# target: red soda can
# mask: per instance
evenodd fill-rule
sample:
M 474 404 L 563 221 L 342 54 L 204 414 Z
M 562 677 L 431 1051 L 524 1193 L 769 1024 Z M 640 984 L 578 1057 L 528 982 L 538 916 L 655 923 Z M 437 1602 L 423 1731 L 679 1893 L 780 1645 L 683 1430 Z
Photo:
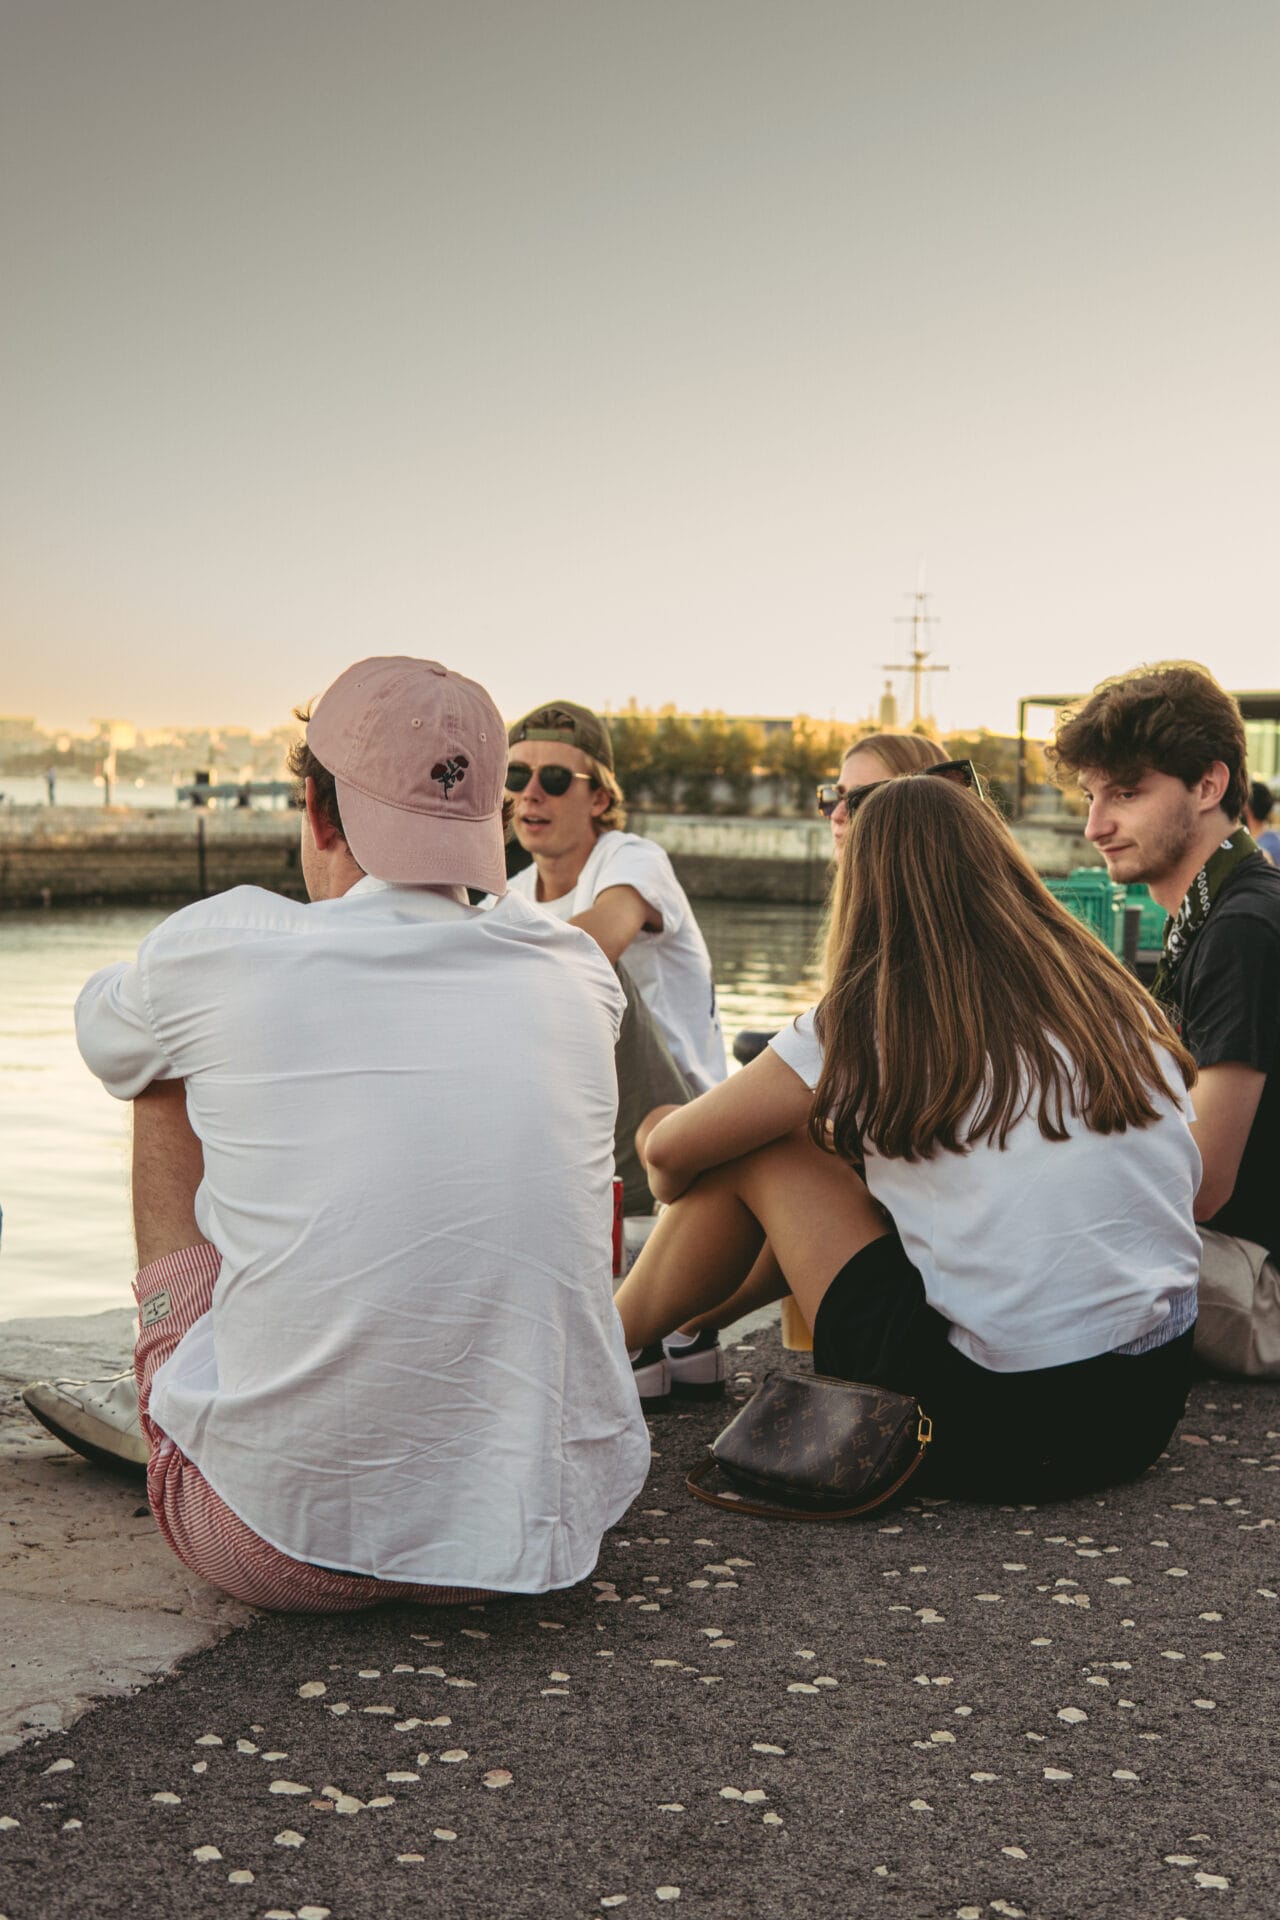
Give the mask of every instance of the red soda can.
M 622 1272 L 623 1250 L 623 1181 L 615 1177 L 612 1183 L 612 1271 L 615 1278 L 620 1277 Z

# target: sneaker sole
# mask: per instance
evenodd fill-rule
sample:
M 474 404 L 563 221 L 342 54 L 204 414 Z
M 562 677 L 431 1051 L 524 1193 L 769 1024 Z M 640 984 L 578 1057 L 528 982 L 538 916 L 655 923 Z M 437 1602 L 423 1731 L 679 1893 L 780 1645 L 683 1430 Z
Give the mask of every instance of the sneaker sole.
M 671 1376 L 669 1364 L 665 1357 L 660 1361 L 655 1361 L 640 1367 L 633 1367 L 633 1376 L 639 1396 L 641 1409 L 647 1412 L 661 1409 L 669 1404 L 671 1389 Z
M 110 1450 L 105 1446 L 100 1446 L 62 1425 L 44 1410 L 24 1400 L 29 1412 L 60 1442 L 91 1462 L 139 1478 L 145 1478 L 148 1464 L 128 1454 Z
M 704 1382 L 684 1382 L 673 1376 L 671 1387 L 671 1396 L 684 1400 L 707 1401 L 721 1399 L 725 1396 L 725 1382 L 723 1378 Z

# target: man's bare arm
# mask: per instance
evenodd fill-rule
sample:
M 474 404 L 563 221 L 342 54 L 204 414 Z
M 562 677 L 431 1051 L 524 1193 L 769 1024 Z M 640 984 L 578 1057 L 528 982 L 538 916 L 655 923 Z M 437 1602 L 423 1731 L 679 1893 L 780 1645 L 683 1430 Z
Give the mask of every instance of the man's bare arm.
M 1234 1191 L 1243 1152 L 1256 1115 L 1266 1077 L 1264 1073 L 1240 1063 L 1226 1062 L 1202 1069 L 1191 1095 L 1197 1116 L 1191 1127 L 1203 1164 L 1203 1172 L 1193 1211 L 1197 1220 L 1209 1220 L 1225 1205 Z
M 663 922 L 635 888 L 621 884 L 603 890 L 589 909 L 573 917 L 570 923 L 590 933 L 612 964 L 616 964 L 637 934 L 643 930 L 661 931 Z
M 188 1119 L 184 1080 L 152 1081 L 133 1101 L 132 1191 L 136 1245 L 139 1269 L 176 1251 L 198 1244 L 202 1238 L 195 1220 L 194 1199 L 204 1171 L 202 1147 Z

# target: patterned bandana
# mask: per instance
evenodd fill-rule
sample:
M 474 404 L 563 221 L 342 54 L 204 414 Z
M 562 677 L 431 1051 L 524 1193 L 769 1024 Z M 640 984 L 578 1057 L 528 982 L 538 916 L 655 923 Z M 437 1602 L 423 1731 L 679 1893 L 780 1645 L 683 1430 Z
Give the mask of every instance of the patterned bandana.
M 1243 861 L 1260 851 L 1245 827 L 1240 826 L 1218 846 L 1195 877 L 1176 914 L 1167 920 L 1163 938 L 1163 950 L 1151 987 L 1153 997 L 1176 1015 L 1173 993 L 1173 982 L 1196 937 L 1205 923 L 1224 883 Z

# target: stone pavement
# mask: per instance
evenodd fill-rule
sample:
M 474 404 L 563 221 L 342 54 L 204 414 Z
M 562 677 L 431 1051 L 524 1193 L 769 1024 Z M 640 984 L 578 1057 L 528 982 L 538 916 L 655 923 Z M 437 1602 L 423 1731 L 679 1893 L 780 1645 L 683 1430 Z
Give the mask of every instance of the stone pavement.
M 69 1729 L 30 1738 L 0 1761 L 0 1913 L 10 1920 L 211 1915 L 379 1920 L 389 1912 L 445 1920 L 541 1920 L 669 1910 L 727 1920 L 850 1916 L 1144 1920 L 1259 1920 L 1276 1912 L 1280 1388 L 1203 1380 L 1166 1459 L 1135 1485 L 1054 1507 L 989 1509 L 920 1501 L 858 1527 L 776 1525 L 695 1505 L 681 1478 L 725 1416 L 717 1407 L 656 1415 L 654 1472 L 634 1510 L 608 1535 L 594 1579 L 565 1593 L 456 1610 L 400 1607 L 321 1619 L 257 1616 L 132 1697 L 106 1698 Z M 58 1549 L 46 1534 L 42 1598 L 58 1591 L 57 1564 L 116 1566 L 88 1606 L 110 1610 L 116 1579 L 132 1615 L 167 1576 L 149 1550 L 137 1494 L 72 1461 L 58 1480 L 43 1442 L 35 1442 L 23 1536 L 35 1537 L 44 1490 L 78 1484 L 99 1525 Z M 210 1638 L 236 1623 L 171 1572 L 169 1623 Z M 781 1355 L 772 1328 L 729 1349 L 740 1393 Z M 4 1593 L 24 1596 L 11 1560 Z
M 65 1728 L 95 1699 L 131 1691 L 251 1618 L 250 1610 L 216 1593 L 189 1574 L 164 1546 L 150 1519 L 142 1481 L 94 1467 L 70 1453 L 32 1420 L 18 1398 L 18 1387 L 32 1377 L 87 1377 L 119 1371 L 130 1359 L 135 1315 L 131 1308 L 89 1316 L 0 1322 L 0 1754 L 37 1731 Z

